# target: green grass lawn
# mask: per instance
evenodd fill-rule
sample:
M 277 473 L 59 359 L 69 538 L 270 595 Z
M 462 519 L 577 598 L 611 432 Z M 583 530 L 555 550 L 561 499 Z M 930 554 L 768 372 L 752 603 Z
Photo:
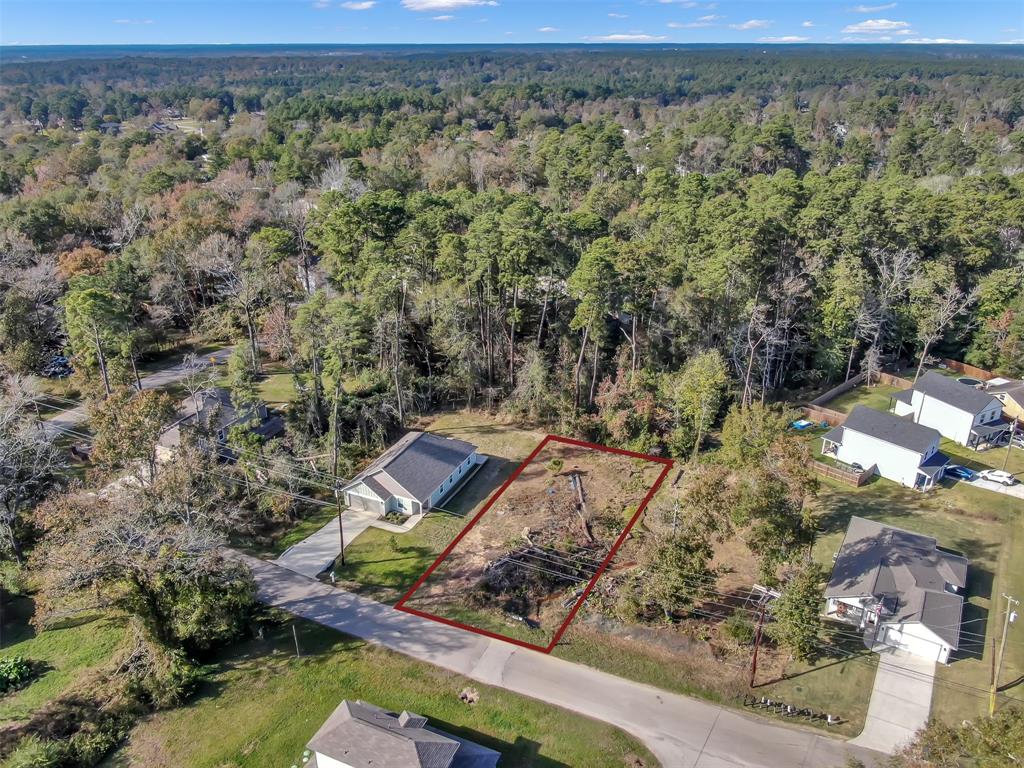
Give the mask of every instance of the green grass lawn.
M 976 470 L 992 469 L 1005 469 L 1011 473 L 1024 478 L 1024 449 L 1013 447 L 1004 447 L 980 451 L 975 451 L 943 438 L 939 449 L 948 456 L 953 463 L 964 465 Z
M 621 768 L 635 755 L 648 767 L 658 763 L 639 743 L 618 729 L 515 694 L 480 684 L 309 623 L 298 622 L 302 658 L 295 658 L 290 625 L 274 629 L 266 638 L 238 644 L 217 659 L 214 675 L 189 705 L 150 717 L 136 728 L 120 752 L 104 764 L 109 768 L 141 764 L 156 768 L 273 768 L 299 764 L 305 744 L 342 699 L 361 699 L 395 711 L 408 709 L 428 717 L 433 725 L 502 752 L 502 768 L 552 768 L 570 766 Z M 467 686 L 479 691 L 479 703 L 473 706 L 462 703 L 457 696 Z
M 888 411 L 891 397 L 902 390 L 898 387 L 879 384 L 871 387 L 859 385 L 824 405 L 823 407 L 849 414 L 857 404 L 885 412 Z
M 20 655 L 41 668 L 41 674 L 34 678 L 25 688 L 0 698 L 0 723 L 25 720 L 34 712 L 69 689 L 85 674 L 106 664 L 122 642 L 125 631 L 123 620 L 98 614 L 84 616 L 66 622 L 60 626 L 37 633 L 29 624 L 33 608 L 30 599 L 18 597 L 6 607 L 6 619 L 0 656 Z

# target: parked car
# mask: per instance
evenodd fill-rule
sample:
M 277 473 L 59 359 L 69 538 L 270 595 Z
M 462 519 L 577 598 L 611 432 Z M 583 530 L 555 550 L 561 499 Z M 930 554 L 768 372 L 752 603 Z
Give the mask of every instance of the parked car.
M 1003 470 L 997 470 L 991 469 L 989 470 L 984 470 L 978 473 L 978 478 L 993 481 L 1001 484 L 1005 486 L 1012 486 L 1018 482 L 1017 478 L 1012 474 Z
M 975 480 L 978 474 L 965 466 L 952 464 L 954 465 L 948 465 L 945 470 L 945 475 L 954 478 L 964 480 L 969 482 Z
M 69 376 L 74 372 L 67 357 L 63 356 L 54 356 L 42 367 L 41 372 L 43 376 L 50 378 L 63 378 Z
M 856 474 L 861 474 L 865 471 L 863 466 L 859 463 L 855 463 L 850 464 L 850 469 Z
M 1017 434 L 1012 437 L 1010 443 L 1013 447 L 1020 448 L 1024 449 L 1024 434 Z

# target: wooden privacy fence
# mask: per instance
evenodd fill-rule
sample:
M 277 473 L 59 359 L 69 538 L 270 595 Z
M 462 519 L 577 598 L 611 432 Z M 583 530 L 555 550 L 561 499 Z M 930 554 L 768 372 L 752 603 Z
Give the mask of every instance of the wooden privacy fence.
M 864 484 L 872 477 L 875 472 L 875 465 L 873 465 L 861 473 L 857 473 L 827 464 L 816 460 L 812 460 L 812 467 L 816 473 L 829 478 L 855 487 L 859 487 Z
M 883 372 L 877 372 L 874 377 L 874 383 L 898 387 L 909 388 L 913 386 L 913 381 L 909 379 Z
M 940 361 L 948 368 L 959 373 L 986 381 L 997 377 L 997 375 L 989 371 L 955 360 L 944 358 Z
M 818 422 L 824 422 L 834 427 L 843 424 L 847 418 L 847 414 L 841 412 L 815 405 L 808 404 L 802 407 L 802 413 L 807 420 Z
M 865 373 L 859 373 L 848 380 L 827 391 L 810 402 L 811 406 L 819 406 L 824 405 L 839 396 L 849 391 L 865 381 Z

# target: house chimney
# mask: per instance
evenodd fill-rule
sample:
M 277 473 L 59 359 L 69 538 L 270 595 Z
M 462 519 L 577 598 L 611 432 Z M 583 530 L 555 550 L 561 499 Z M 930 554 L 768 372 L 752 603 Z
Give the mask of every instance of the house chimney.
M 398 722 L 402 728 L 421 728 L 425 726 L 427 722 L 426 718 L 405 710 L 403 710 L 398 717 Z

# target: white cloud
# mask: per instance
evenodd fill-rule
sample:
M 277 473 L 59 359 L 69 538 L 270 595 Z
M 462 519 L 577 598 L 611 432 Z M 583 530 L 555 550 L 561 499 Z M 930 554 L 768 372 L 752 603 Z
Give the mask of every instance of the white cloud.
M 155 22 L 151 19 L 132 19 L 122 18 L 113 20 L 115 24 L 132 25 L 149 25 Z
M 811 28 L 815 26 L 814 22 L 807 20 L 809 21 L 803 21 L 801 25 L 804 28 Z
M 324 9 L 329 8 L 330 4 L 328 0 L 313 0 L 312 7 L 316 9 Z
M 906 39 L 902 41 L 905 44 L 972 44 L 973 40 L 963 39 L 939 38 L 915 38 L 911 39 Z
M 623 19 L 628 18 L 628 15 L 620 13 L 611 12 L 607 14 L 609 18 Z
M 1020 45 L 1024 44 L 1024 38 L 1019 39 L 1014 39 L 1002 41 L 998 41 L 996 44 L 1003 45 Z
M 376 0 L 363 0 L 359 1 L 355 0 L 349 0 L 351 1 L 341 3 L 342 8 L 353 11 L 363 11 L 372 9 L 376 4 Z
M 768 43 L 796 43 L 808 41 L 808 37 L 789 35 L 788 36 L 770 37 L 763 37 L 758 39 L 759 42 Z
M 553 33 L 561 31 L 557 28 L 549 26 L 545 26 L 537 29 L 537 32 L 544 33 Z
M 408 10 L 425 12 L 429 12 L 449 10 L 454 10 L 462 8 L 478 6 L 498 6 L 497 0 L 401 0 L 401 5 Z
M 726 18 L 724 16 L 711 14 L 699 17 L 698 16 L 698 21 L 705 22 L 712 22 Z
M 452 15 L 437 15 L 430 18 L 434 21 L 438 21 L 445 22 L 450 21 L 456 18 Z
M 665 40 L 665 36 L 659 36 L 642 33 L 615 33 L 606 35 L 594 36 L 586 36 L 582 39 L 592 42 L 653 42 Z
M 675 29 L 683 29 L 704 28 L 712 26 L 710 23 L 704 22 L 689 22 L 685 23 L 679 22 L 668 22 L 666 26 Z
M 742 30 L 747 30 L 764 28 L 770 26 L 772 22 L 770 20 L 758 19 L 751 19 L 741 23 L 728 25 L 733 29 Z
M 909 22 L 884 19 L 869 19 L 864 21 L 849 25 L 841 31 L 846 34 L 910 34 L 909 30 L 910 26 Z
M 849 9 L 850 11 L 858 13 L 871 13 L 894 8 L 898 4 L 895 2 L 872 6 L 864 5 L 858 5 Z

